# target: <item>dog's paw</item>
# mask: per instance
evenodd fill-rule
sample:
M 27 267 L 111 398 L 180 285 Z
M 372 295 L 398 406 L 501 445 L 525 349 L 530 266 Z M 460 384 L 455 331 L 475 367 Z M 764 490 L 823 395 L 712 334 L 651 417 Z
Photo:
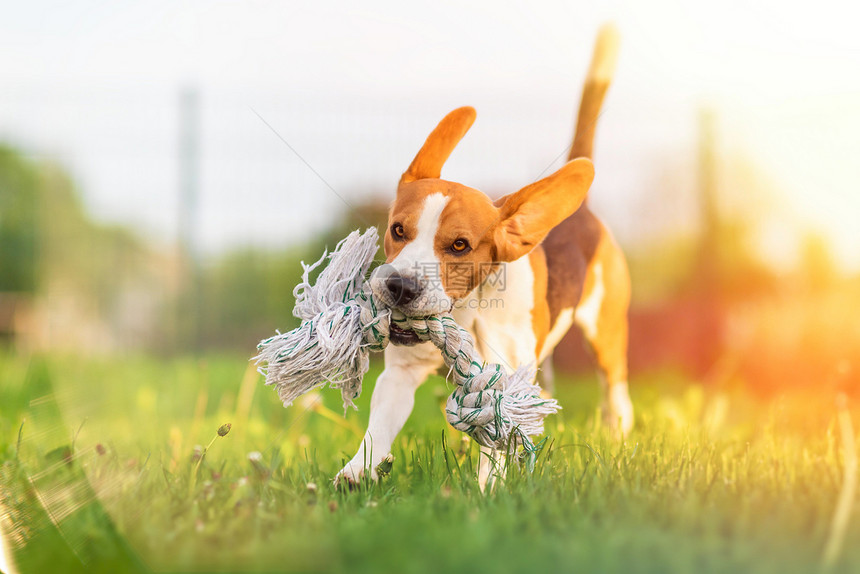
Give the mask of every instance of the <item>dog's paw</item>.
M 378 482 L 379 476 L 376 469 L 372 467 L 365 467 L 364 462 L 349 461 L 337 474 L 334 479 L 334 483 L 339 487 L 345 487 L 351 489 L 355 488 L 368 478 L 374 482 Z
M 337 474 L 334 479 L 335 486 L 352 489 L 358 486 L 368 477 L 374 482 L 378 480 L 378 475 L 375 470 L 366 468 L 363 464 L 350 462 L 342 469 Z
M 626 383 L 618 383 L 610 390 L 609 395 L 602 406 L 603 422 L 617 437 L 621 439 L 625 438 L 632 429 L 634 425 L 634 419 L 633 406 L 628 393 L 628 388 Z
M 390 472 L 392 467 L 394 458 L 393 455 L 389 454 L 371 466 L 365 466 L 364 461 L 351 461 L 338 473 L 334 479 L 334 483 L 338 486 L 342 486 L 352 489 L 368 479 L 373 482 L 378 482 L 380 478 L 387 476 Z

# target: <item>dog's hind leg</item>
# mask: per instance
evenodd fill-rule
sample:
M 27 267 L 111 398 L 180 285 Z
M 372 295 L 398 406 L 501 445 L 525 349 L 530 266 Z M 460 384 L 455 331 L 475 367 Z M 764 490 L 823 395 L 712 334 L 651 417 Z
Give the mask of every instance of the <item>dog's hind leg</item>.
M 630 299 L 630 285 L 629 274 L 623 254 L 609 234 L 605 232 L 586 277 L 586 289 L 575 315 L 576 321 L 581 328 L 596 361 L 602 389 L 602 415 L 605 424 L 620 436 L 624 436 L 631 430 L 634 421 L 632 404 L 629 397 L 627 360 L 628 340 L 628 311 Z

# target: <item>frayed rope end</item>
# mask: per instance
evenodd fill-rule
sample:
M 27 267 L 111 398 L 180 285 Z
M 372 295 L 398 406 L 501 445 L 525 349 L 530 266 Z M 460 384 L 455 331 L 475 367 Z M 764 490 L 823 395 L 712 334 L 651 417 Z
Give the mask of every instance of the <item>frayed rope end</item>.
M 284 406 L 288 406 L 299 396 L 315 388 L 327 385 L 341 390 L 345 408 L 354 405 L 353 400 L 361 393 L 361 381 L 369 366 L 368 349 L 363 347 L 360 320 L 360 309 L 355 300 L 360 290 L 378 247 L 378 234 L 374 227 L 362 233 L 355 231 L 351 233 L 337 245 L 336 249 L 311 265 L 303 264 L 302 280 L 294 291 L 296 298 L 294 315 L 303 321 L 299 327 L 287 333 L 279 334 L 262 341 L 258 346 L 258 355 L 253 358 L 268 385 L 274 385 Z M 327 259 L 328 263 L 313 284 L 308 275 Z

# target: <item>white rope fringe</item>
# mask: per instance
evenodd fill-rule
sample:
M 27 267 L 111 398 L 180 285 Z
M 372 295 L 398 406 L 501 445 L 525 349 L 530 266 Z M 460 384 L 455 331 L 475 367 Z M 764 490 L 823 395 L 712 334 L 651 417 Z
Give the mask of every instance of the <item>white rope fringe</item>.
M 364 281 L 377 248 L 378 235 L 374 227 L 362 234 L 354 230 L 334 250 L 312 265 L 303 265 L 302 281 L 294 290 L 296 301 L 293 314 L 302 321 L 301 326 L 288 333 L 276 335 L 260 342 L 255 360 L 268 385 L 274 385 L 285 407 L 306 391 L 325 385 L 340 389 L 345 407 L 355 407 L 353 400 L 360 395 L 362 379 L 369 367 L 369 352 L 383 350 L 389 341 L 390 324 L 413 331 L 423 340 L 429 340 L 440 349 L 456 385 L 446 404 L 446 418 L 451 425 L 473 437 L 481 445 L 511 452 L 520 444 L 526 449 L 532 464 L 537 448 L 529 437 L 544 433 L 543 419 L 561 408 L 555 400 L 541 398 L 539 387 L 532 383 L 535 373 L 531 367 L 520 367 L 510 376 L 499 363 L 483 364 L 478 362 L 471 336 L 447 313 L 425 317 L 408 317 L 383 305 Z M 329 263 L 320 273 L 315 283 L 310 283 L 309 274 L 327 259 Z

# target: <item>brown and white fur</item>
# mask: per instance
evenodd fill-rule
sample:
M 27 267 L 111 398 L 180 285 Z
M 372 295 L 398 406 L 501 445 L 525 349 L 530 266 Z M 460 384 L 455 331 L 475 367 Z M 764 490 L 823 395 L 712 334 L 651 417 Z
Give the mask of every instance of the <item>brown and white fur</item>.
M 591 162 L 594 128 L 614 67 L 618 40 L 612 27 L 601 29 L 583 92 L 575 135 L 567 164 L 548 177 L 493 202 L 483 192 L 439 178 L 442 166 L 475 119 L 475 110 L 468 106 L 453 111 L 438 124 L 401 178 L 383 242 L 387 263 L 371 278 L 389 294 L 390 302 L 408 315 L 419 317 L 450 310 L 457 322 L 471 333 L 483 361 L 497 362 L 512 370 L 521 365 L 550 365 L 553 349 L 574 322 L 580 327 L 595 357 L 602 385 L 602 406 L 605 423 L 622 436 L 633 426 L 633 411 L 627 387 L 627 313 L 631 287 L 624 256 L 604 224 L 583 204 L 595 173 Z M 376 480 L 376 466 L 389 454 L 393 441 L 413 409 L 415 390 L 443 364 L 439 351 L 429 342 L 419 343 L 414 333 L 394 330 L 384 355 L 385 367 L 373 391 L 368 429 L 355 457 L 337 475 L 353 483 L 367 472 Z M 484 489 L 501 457 L 483 448 L 478 480 Z

